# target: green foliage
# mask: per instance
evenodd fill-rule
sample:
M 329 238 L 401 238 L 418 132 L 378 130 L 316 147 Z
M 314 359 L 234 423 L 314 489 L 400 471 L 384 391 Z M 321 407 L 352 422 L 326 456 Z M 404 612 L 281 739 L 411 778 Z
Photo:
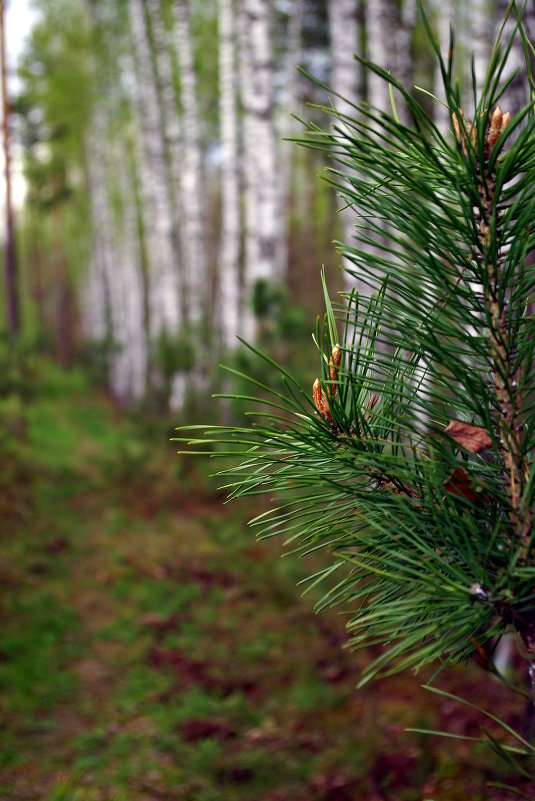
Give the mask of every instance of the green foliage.
M 411 128 L 366 104 L 345 117 L 332 106 L 323 109 L 331 123 L 325 130 L 311 122 L 301 145 L 327 153 L 331 160 L 327 178 L 357 215 L 355 241 L 337 244 L 360 288 L 332 303 L 326 291 L 327 314 L 315 337 L 320 353 L 320 377 L 311 393 L 284 368 L 278 367 L 280 385 L 252 377 L 260 405 L 252 426 L 208 428 L 193 443 L 215 442 L 233 458 L 229 468 L 220 472 L 232 498 L 263 493 L 274 499 L 271 509 L 251 521 L 262 537 L 282 534 L 295 551 L 305 555 L 324 547 L 330 554 L 330 564 L 311 577 L 311 585 L 339 576 L 318 606 L 336 605 L 350 612 L 348 627 L 351 647 L 379 646 L 360 683 L 408 668 L 418 671 L 434 661 L 448 667 L 470 659 L 474 651 L 496 641 L 509 627 L 517 632 L 522 652 L 535 665 L 534 551 L 533 541 L 535 414 L 535 321 L 529 306 L 535 287 L 535 269 L 527 255 L 535 249 L 535 123 L 532 85 L 530 103 L 508 119 L 496 107 L 508 101 L 503 75 L 514 36 L 520 37 L 529 62 L 530 46 L 519 21 L 510 39 L 496 43 L 482 93 L 472 109 L 461 109 L 451 55 L 445 63 L 424 19 L 442 74 L 454 134 L 445 136 L 435 125 L 426 108 L 386 71 L 362 58 L 364 66 L 380 75 L 403 97 L 412 118 Z M 272 360 L 251 348 L 264 362 L 266 373 L 274 367 Z
M 253 379 L 261 383 L 282 388 L 277 363 L 283 362 L 292 368 L 301 381 L 312 380 L 314 363 L 309 347 L 310 339 L 309 313 L 304 307 L 291 302 L 291 298 L 282 285 L 267 280 L 257 281 L 254 288 L 252 301 L 257 323 L 257 344 L 269 357 L 268 361 L 261 362 L 253 349 L 237 348 L 226 361 L 225 370 L 231 377 L 233 394 L 229 396 L 231 403 L 231 415 L 233 420 L 241 419 L 246 412 L 249 401 L 242 396 L 250 389 L 250 380 Z
M 157 365 L 161 368 L 166 380 L 171 380 L 177 372 L 186 372 L 192 369 L 195 363 L 195 335 L 189 330 L 184 328 L 176 335 L 172 335 L 168 332 L 164 330 L 160 334 L 156 344 L 155 352 Z

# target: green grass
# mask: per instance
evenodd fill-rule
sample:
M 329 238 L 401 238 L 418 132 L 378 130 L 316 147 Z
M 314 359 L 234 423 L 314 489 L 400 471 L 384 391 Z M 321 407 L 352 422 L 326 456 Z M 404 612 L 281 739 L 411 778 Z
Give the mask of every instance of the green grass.
M 222 506 L 206 476 L 214 466 L 180 460 L 168 440 L 170 423 L 146 425 L 117 413 L 80 370 L 66 374 L 52 364 L 32 364 L 32 392 L 0 398 L 0 419 L 8 433 L 0 443 L 5 478 L 0 481 L 0 513 L 6 518 L 0 532 L 0 576 L 3 588 L 0 603 L 0 798 L 12 801 L 29 797 L 45 801 L 143 801 L 148 798 L 188 801 L 321 801 L 338 798 L 385 798 L 411 801 L 424 796 L 438 801 L 488 798 L 489 753 L 475 754 L 468 746 L 406 734 L 403 728 L 412 725 L 444 726 L 446 712 L 419 689 L 420 678 L 400 677 L 355 692 L 362 661 L 343 650 L 344 618 L 332 612 L 316 617 L 313 594 L 302 599 L 296 585 L 307 569 L 293 558 L 281 560 L 278 541 L 257 543 L 244 521 L 253 511 L 241 505 Z M 500 688 L 469 674 L 474 698 L 489 693 L 498 706 Z M 464 710 L 459 726 L 476 726 Z

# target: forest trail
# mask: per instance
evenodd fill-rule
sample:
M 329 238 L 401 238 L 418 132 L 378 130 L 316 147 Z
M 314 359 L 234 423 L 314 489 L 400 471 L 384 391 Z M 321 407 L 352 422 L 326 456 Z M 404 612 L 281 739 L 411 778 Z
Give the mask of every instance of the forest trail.
M 316 616 L 310 596 L 301 597 L 297 585 L 306 568 L 294 558 L 280 560 L 279 541 L 257 543 L 245 524 L 251 505 L 225 506 L 207 478 L 211 465 L 178 457 L 168 439 L 172 426 L 120 417 L 108 400 L 92 388 L 85 373 L 41 365 L 32 378 L 32 391 L 24 401 L 2 398 L 1 411 L 6 433 L 2 445 L 0 573 L 2 581 L 0 652 L 0 798 L 12 801 L 160 801 L 328 801 L 446 799 L 487 799 L 485 755 L 473 758 L 467 745 L 452 753 L 447 742 L 404 733 L 407 726 L 448 727 L 454 713 L 457 730 L 477 735 L 475 716 L 438 703 L 420 689 L 420 680 L 406 675 L 356 691 L 361 660 L 341 648 L 346 638 L 343 617 L 332 612 Z M 484 703 L 485 683 L 471 677 L 473 697 Z M 496 708 L 501 687 L 491 687 Z

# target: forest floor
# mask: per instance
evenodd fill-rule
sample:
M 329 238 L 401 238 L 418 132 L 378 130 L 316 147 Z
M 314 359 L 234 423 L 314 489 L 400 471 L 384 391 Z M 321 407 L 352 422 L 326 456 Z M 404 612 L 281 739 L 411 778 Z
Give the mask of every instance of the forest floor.
M 370 654 L 351 655 L 345 648 L 344 617 L 334 611 L 315 614 L 313 594 L 302 596 L 296 583 L 312 568 L 293 557 L 282 559 L 279 541 L 256 542 L 245 522 L 253 510 L 244 502 L 225 507 L 204 461 L 178 457 L 169 438 L 173 425 L 142 425 L 120 415 L 80 370 L 65 373 L 50 364 L 34 364 L 30 375 L 31 391 L 24 402 L 13 392 L 1 400 L 0 555 L 0 799 L 39 801 L 425 801 L 501 799 L 510 796 L 486 786 L 486 781 L 512 781 L 488 746 L 405 732 L 406 727 L 440 729 L 476 737 L 486 720 L 470 709 L 421 689 L 426 677 L 404 674 L 356 690 L 359 674 Z M 522 706 L 510 710 L 508 693 L 474 664 L 439 684 L 519 723 Z

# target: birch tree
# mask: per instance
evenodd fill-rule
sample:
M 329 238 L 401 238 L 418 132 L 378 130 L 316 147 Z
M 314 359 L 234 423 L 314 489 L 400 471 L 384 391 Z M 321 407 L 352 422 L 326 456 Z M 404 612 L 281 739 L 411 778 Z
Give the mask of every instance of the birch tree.
M 467 111 L 474 106 L 473 91 L 474 87 L 469 64 L 473 62 L 473 77 L 475 81 L 475 88 L 477 99 L 481 96 L 483 86 L 492 49 L 492 42 L 494 38 L 493 24 L 494 3 L 487 0 L 473 0 L 468 9 L 467 31 L 468 61 L 467 67 L 464 71 L 466 76 L 464 91 L 464 105 Z
M 286 44 L 283 61 L 283 82 L 279 116 L 280 120 L 278 127 L 281 141 L 280 160 L 281 168 L 280 172 L 281 192 L 280 214 L 281 218 L 281 263 L 288 271 L 290 267 L 288 260 L 288 247 L 290 232 L 290 209 L 292 198 L 293 166 L 295 146 L 292 141 L 284 141 L 295 135 L 297 128 L 295 119 L 292 115 L 300 112 L 300 103 L 298 93 L 298 74 L 297 67 L 301 66 L 302 32 L 305 7 L 305 0 L 294 0 L 288 5 L 286 32 Z M 290 280 L 287 272 L 281 279 Z
M 91 298 L 85 317 L 85 324 L 94 339 L 106 342 L 110 345 L 108 357 L 110 387 L 115 398 L 124 406 L 144 397 L 146 389 L 148 354 L 147 331 L 144 318 L 145 289 L 141 274 L 141 254 L 134 198 L 136 193 L 132 180 L 126 141 L 128 122 L 121 106 L 120 75 L 110 62 L 110 36 L 104 46 L 97 47 L 94 57 L 95 82 L 99 89 L 96 96 L 91 135 L 87 138 L 88 178 L 93 226 L 92 235 L 93 246 L 86 285 Z M 93 6 L 94 41 L 113 24 L 112 11 Z M 115 114 L 115 126 L 111 121 Z
M 110 278 L 110 317 L 114 332 L 114 340 L 118 347 L 111 360 L 111 382 L 115 397 L 127 405 L 144 397 L 146 390 L 148 358 L 148 345 L 143 321 L 144 313 L 144 288 L 140 258 L 141 254 L 136 221 L 136 209 L 132 202 L 134 188 L 124 140 L 113 142 L 111 153 L 113 168 L 113 178 L 117 199 L 114 224 L 116 258 Z
M 280 191 L 278 180 L 278 163 L 273 111 L 273 59 L 270 34 L 270 6 L 261 0 L 241 0 L 239 13 L 240 83 L 243 112 L 245 207 L 244 293 L 243 328 L 246 339 L 254 339 L 255 324 L 252 306 L 253 290 L 259 281 L 270 281 L 278 279 L 282 275 L 281 254 L 281 227 L 279 211 Z
M 186 288 L 184 282 L 184 259 L 182 241 L 184 234 L 182 230 L 182 215 L 183 195 L 181 188 L 182 181 L 183 139 L 182 122 L 177 95 L 175 89 L 171 52 L 163 17 L 161 0 L 146 0 L 146 5 L 151 36 L 152 53 L 158 96 L 158 103 L 161 135 L 164 149 L 166 184 L 172 221 L 172 243 L 175 265 L 180 266 L 178 271 L 181 305 L 181 316 L 184 320 L 187 314 L 186 301 Z
M 398 31 L 395 40 L 396 45 L 395 52 L 396 62 L 395 75 L 405 86 L 410 91 L 413 84 L 412 76 L 413 74 L 413 55 L 411 49 L 412 36 L 417 14 L 417 9 L 416 0 L 403 0 L 400 11 Z M 406 103 L 401 100 L 397 105 L 397 110 L 400 120 L 405 124 L 410 124 L 410 116 Z
M 236 334 L 243 334 L 240 313 L 240 239 L 241 233 L 238 149 L 237 84 L 236 57 L 235 12 L 233 0 L 219 0 L 219 98 L 220 132 L 222 151 L 221 182 L 221 230 L 218 279 L 219 310 L 223 347 L 230 348 L 236 344 Z
M 182 320 L 180 312 L 178 275 L 173 246 L 173 225 L 166 171 L 164 143 L 161 128 L 160 110 L 158 106 L 158 90 L 152 63 L 142 0 L 130 0 L 130 15 L 136 82 L 135 111 L 135 123 L 141 137 L 142 147 L 137 154 L 139 166 L 140 188 L 143 203 L 145 242 L 150 273 L 149 288 L 150 336 L 154 342 L 162 332 L 173 335 L 180 329 Z
M 438 16 L 437 31 L 437 38 L 441 53 L 447 57 L 450 46 L 450 32 L 455 26 L 455 0 L 443 0 Z M 440 101 L 434 104 L 434 111 L 435 123 L 443 135 L 446 134 L 450 127 L 450 122 L 448 106 L 444 97 L 444 90 L 442 76 L 438 64 L 435 64 L 433 94 Z
M 341 2 L 330 3 L 328 7 L 329 13 L 329 31 L 331 55 L 331 68 L 330 83 L 340 97 L 333 98 L 334 105 L 340 114 L 351 116 L 356 113 L 355 109 L 361 96 L 360 73 L 359 67 L 354 55 L 359 48 L 359 39 L 360 29 L 358 17 L 358 0 L 341 0 Z M 355 209 L 351 207 L 339 209 L 344 242 L 350 242 L 354 239 Z M 355 281 L 348 272 L 344 272 L 344 277 L 348 285 L 355 286 Z M 357 278 L 356 287 L 360 288 Z
M 366 16 L 367 58 L 394 74 L 396 67 L 396 6 L 394 0 L 366 0 Z M 367 88 L 367 100 L 377 108 L 386 113 L 391 112 L 391 103 L 388 85 L 380 76 L 370 70 L 367 74 L 368 81 Z
M 206 294 L 206 271 L 204 245 L 204 226 L 202 168 L 202 156 L 200 140 L 200 128 L 193 54 L 188 0 L 176 0 L 173 4 L 174 20 L 174 38 L 180 72 L 180 99 L 183 123 L 183 153 L 180 162 L 180 193 L 182 202 L 180 207 L 183 223 L 182 253 L 184 274 L 184 290 L 186 302 L 186 321 L 197 325 L 202 318 L 204 301 Z
M 509 56 L 506 69 L 506 78 L 515 75 L 504 96 L 504 104 L 507 103 L 507 108 L 513 114 L 519 111 L 528 101 L 528 90 L 526 82 L 526 68 L 524 55 L 519 38 L 515 37 Z M 532 7 L 533 3 L 526 3 L 523 12 L 523 17 L 527 30 L 532 36 L 535 32 L 535 12 Z M 506 0 L 496 0 L 496 15 L 495 22 L 497 30 L 501 25 L 509 5 Z M 506 40 L 517 23 L 514 15 L 510 14 L 505 23 L 503 36 Z
M 13 336 L 18 335 L 20 330 L 20 309 L 15 244 L 15 234 L 12 198 L 11 165 L 10 130 L 9 126 L 10 118 L 10 109 L 7 91 L 7 82 L 6 78 L 7 68 L 5 25 L 5 0 L 0 0 L 0 67 L 3 113 L 2 117 L 5 193 L 5 213 L 6 235 L 5 258 L 5 279 L 7 306 L 6 315 L 8 332 Z

